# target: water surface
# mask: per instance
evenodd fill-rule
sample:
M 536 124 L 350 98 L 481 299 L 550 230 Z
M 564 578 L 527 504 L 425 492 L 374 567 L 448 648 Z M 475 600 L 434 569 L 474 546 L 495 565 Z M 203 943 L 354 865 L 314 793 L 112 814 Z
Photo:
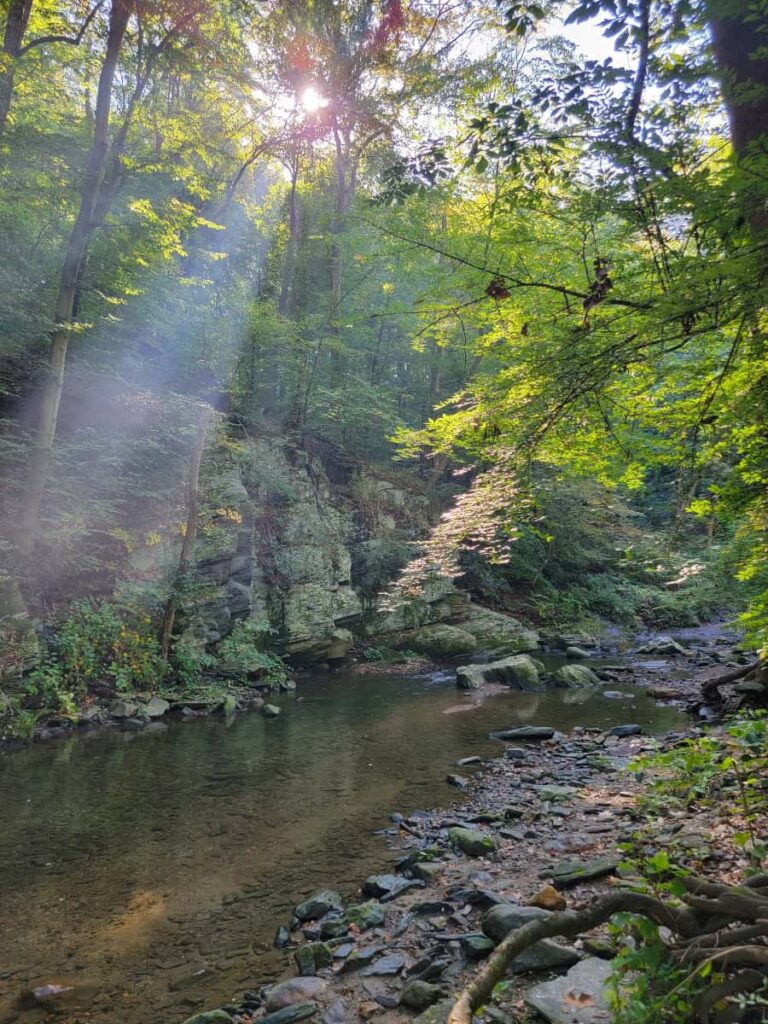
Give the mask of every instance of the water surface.
M 651 732 L 674 727 L 682 720 L 676 708 L 659 707 L 641 691 L 624 684 L 605 685 L 628 694 L 624 699 L 603 698 L 602 691 L 505 692 L 480 703 L 456 690 L 450 679 L 401 679 L 390 676 L 335 677 L 301 684 L 298 694 L 281 699 L 283 715 L 270 721 L 253 712 L 228 722 L 215 718 L 152 727 L 144 731 L 95 733 L 0 754 L 0 1022 L 13 1017 L 10 1008 L 19 991 L 54 980 L 77 985 L 78 993 L 61 1021 L 176 1024 L 198 1008 L 216 1005 L 232 994 L 263 983 L 284 969 L 283 957 L 269 948 L 276 926 L 289 917 L 291 907 L 315 889 L 332 886 L 351 896 L 365 876 L 392 863 L 385 842 L 373 834 L 394 810 L 405 812 L 461 799 L 443 780 L 459 756 L 498 753 L 502 746 L 487 739 L 487 731 L 522 724 L 544 724 L 564 729 L 639 721 Z M 22 1011 L 19 1022 L 39 1020 L 44 1012 Z

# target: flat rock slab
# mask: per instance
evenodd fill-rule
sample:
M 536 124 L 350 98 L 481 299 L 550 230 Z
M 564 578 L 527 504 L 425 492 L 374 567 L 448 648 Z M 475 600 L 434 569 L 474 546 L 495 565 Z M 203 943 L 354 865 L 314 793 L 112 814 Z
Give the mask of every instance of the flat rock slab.
M 528 740 L 542 740 L 551 739 L 555 734 L 555 728 L 539 726 L 524 726 L 515 728 L 493 732 L 489 733 L 489 738 L 494 739 L 507 741 Z
M 568 886 L 590 881 L 614 873 L 620 862 L 621 858 L 617 855 L 609 855 L 586 861 L 570 861 L 557 866 L 551 873 L 556 887 Z
M 397 953 L 379 958 L 373 963 L 363 969 L 360 973 L 364 976 L 381 976 L 398 974 L 405 966 L 405 958 Z
M 604 988 L 611 973 L 611 962 L 593 957 L 579 962 L 563 976 L 535 986 L 524 997 L 526 1003 L 552 1024 L 603 1024 L 612 1020 Z

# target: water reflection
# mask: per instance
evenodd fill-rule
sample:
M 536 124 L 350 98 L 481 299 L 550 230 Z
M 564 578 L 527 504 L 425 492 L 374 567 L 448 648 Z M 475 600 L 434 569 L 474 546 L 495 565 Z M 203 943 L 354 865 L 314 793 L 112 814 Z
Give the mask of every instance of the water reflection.
M 680 718 L 675 709 L 658 707 L 643 694 L 610 700 L 597 691 L 506 692 L 475 706 L 449 682 L 369 677 L 330 679 L 302 685 L 302 702 L 286 696 L 279 719 L 245 715 L 230 722 L 208 719 L 137 733 L 95 734 L 0 755 L 0 1021 L 20 989 L 64 976 L 80 978 L 82 993 L 60 1019 L 75 1022 L 85 1006 L 92 1021 L 120 1020 L 125 1024 L 182 1020 L 197 1006 L 214 1004 L 230 993 L 258 982 L 280 969 L 281 957 L 268 949 L 272 934 L 292 905 L 318 887 L 332 884 L 351 894 L 364 876 L 389 862 L 385 844 L 371 834 L 392 810 L 413 810 L 458 798 L 443 782 L 447 770 L 460 756 L 498 752 L 499 745 L 486 739 L 489 730 L 536 722 L 562 728 L 641 721 L 651 730 L 672 727 Z M 466 714 L 445 714 L 463 702 L 474 708 Z

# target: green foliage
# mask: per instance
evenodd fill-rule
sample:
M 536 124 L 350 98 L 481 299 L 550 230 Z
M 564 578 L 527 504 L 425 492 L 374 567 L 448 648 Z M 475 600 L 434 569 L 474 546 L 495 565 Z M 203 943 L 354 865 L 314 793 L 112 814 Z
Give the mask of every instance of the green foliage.
M 167 665 L 160 656 L 159 645 L 152 629 L 152 620 L 147 616 L 138 617 L 107 602 L 98 603 L 85 600 L 76 604 L 72 612 L 61 624 L 57 632 L 54 652 L 55 660 L 33 671 L 26 679 L 30 692 L 46 697 L 59 692 L 82 697 L 94 683 L 107 686 L 119 692 L 141 691 L 157 686 L 167 674 Z
M 624 865 L 633 889 L 673 902 L 686 893 L 681 878 L 690 872 L 682 864 L 686 853 L 672 843 L 659 850 L 654 834 L 660 815 L 678 811 L 716 810 L 719 820 L 731 823 L 731 843 L 747 855 L 751 872 L 761 872 L 768 852 L 757 834 L 768 810 L 768 793 L 764 785 L 768 763 L 768 718 L 761 713 L 733 719 L 722 731 L 690 739 L 666 752 L 658 752 L 636 759 L 629 767 L 644 784 L 637 807 L 648 821 L 624 847 L 628 860 Z M 693 1020 L 693 1002 L 697 994 L 724 976 L 707 960 L 693 967 L 673 955 L 658 926 L 638 915 L 616 914 L 609 927 L 618 951 L 612 962 L 611 990 L 616 1024 L 675 1024 Z M 759 1005 L 760 993 L 753 1005 Z
M 174 685 L 186 690 L 194 690 L 200 683 L 206 670 L 213 669 L 216 663 L 216 657 L 200 646 L 180 639 L 173 644 L 170 654 L 169 660 L 173 676 Z
M 739 816 L 743 831 L 736 834 L 735 841 L 743 848 L 756 869 L 760 868 L 768 853 L 755 828 L 768 812 L 768 790 L 764 784 L 768 767 L 768 717 L 761 712 L 736 719 L 719 734 L 713 733 L 687 741 L 668 752 L 655 754 L 635 760 L 631 767 L 642 781 L 650 772 L 650 782 L 645 788 L 640 803 L 641 809 L 651 813 L 675 805 L 682 808 L 707 807 L 730 808 L 732 814 Z
M 268 650 L 270 639 L 276 631 L 267 622 L 247 619 L 237 623 L 228 637 L 220 643 L 217 649 L 217 657 L 227 671 L 244 680 L 250 677 L 269 684 L 277 684 L 287 677 L 287 673 L 285 665 L 281 658 Z

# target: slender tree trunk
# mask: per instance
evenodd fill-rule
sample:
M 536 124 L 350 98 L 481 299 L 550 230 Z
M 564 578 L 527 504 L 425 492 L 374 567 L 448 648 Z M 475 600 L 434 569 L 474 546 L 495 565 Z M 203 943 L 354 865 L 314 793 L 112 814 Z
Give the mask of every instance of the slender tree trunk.
M 61 275 L 54 314 L 56 326 L 52 333 L 48 375 L 42 395 L 36 444 L 25 487 L 22 521 L 21 552 L 31 554 L 36 542 L 41 504 L 47 480 L 56 431 L 66 363 L 69 337 L 77 294 L 81 264 L 96 226 L 95 216 L 108 148 L 112 89 L 118 60 L 131 10 L 126 0 L 112 0 L 106 53 L 102 64 L 98 87 L 93 138 L 84 177 L 79 211 L 69 239 Z
M 278 306 L 278 311 L 283 315 L 289 315 L 293 305 L 293 297 L 295 285 L 296 263 L 301 227 L 301 220 L 297 188 L 299 176 L 299 157 L 295 154 L 291 169 L 291 186 L 289 198 L 289 237 L 284 262 Z
M 5 130 L 13 96 L 13 87 L 17 61 L 31 12 L 32 0 L 11 0 L 8 10 L 3 41 L 3 64 L 7 65 L 0 74 L 0 138 Z
M 331 364 L 334 377 L 340 378 L 342 372 L 341 333 L 339 321 L 342 298 L 342 253 L 339 239 L 345 228 L 345 217 L 353 200 L 356 182 L 356 164 L 350 153 L 351 146 L 348 134 L 343 137 L 338 128 L 335 132 L 336 155 L 335 160 L 336 182 L 334 215 L 331 227 L 331 240 L 329 265 L 330 279 L 330 333 L 334 343 L 331 352 Z
M 161 628 L 161 652 L 164 659 L 168 658 L 180 592 L 189 567 L 196 537 L 199 500 L 199 477 L 211 411 L 207 405 L 200 408 L 195 444 L 191 456 L 187 492 L 186 527 L 176 573 L 165 608 Z

